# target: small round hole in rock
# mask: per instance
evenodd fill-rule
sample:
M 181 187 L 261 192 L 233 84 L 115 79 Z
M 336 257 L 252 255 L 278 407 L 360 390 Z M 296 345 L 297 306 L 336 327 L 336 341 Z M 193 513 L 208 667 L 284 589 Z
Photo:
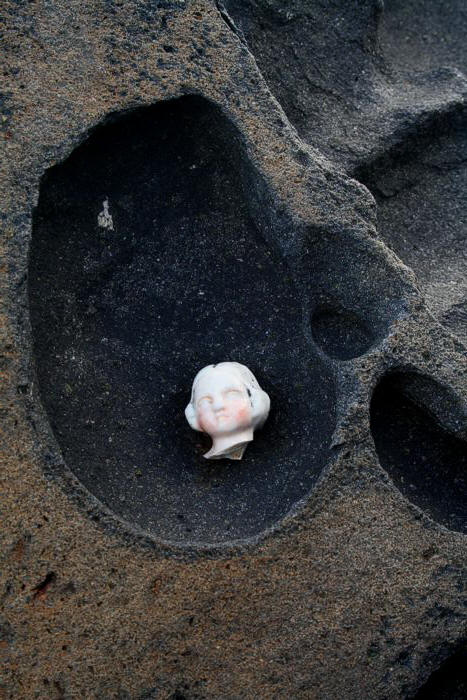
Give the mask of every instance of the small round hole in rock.
M 336 307 L 325 308 L 321 307 L 314 312 L 311 322 L 313 337 L 315 341 L 327 355 L 336 359 L 345 360 L 360 356 L 365 353 L 374 341 L 370 328 L 358 315 L 350 311 Z

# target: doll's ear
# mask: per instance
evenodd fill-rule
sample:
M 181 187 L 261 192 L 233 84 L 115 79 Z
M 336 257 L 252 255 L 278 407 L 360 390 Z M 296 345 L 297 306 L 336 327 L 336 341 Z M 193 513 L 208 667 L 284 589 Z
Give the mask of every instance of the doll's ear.
M 185 410 L 185 414 L 186 418 L 192 429 L 199 431 L 201 431 L 194 408 L 192 403 L 190 402 L 187 406 Z

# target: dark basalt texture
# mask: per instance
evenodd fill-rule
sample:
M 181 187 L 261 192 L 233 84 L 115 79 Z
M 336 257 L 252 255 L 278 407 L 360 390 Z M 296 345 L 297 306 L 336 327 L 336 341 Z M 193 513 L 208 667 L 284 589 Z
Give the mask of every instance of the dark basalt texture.
M 284 3 L 279 0 L 228 0 L 223 4 L 252 51 L 266 80 L 286 113 L 301 135 L 328 155 L 336 154 L 337 161 L 351 157 L 353 145 L 363 140 L 362 114 L 364 107 L 376 101 L 375 82 L 384 79 L 377 70 L 383 64 L 376 44 L 378 23 L 384 5 L 378 0 L 365 0 L 361 2 L 306 2 L 300 0 Z M 367 134 L 366 141 L 373 137 Z
M 465 515 L 467 411 L 465 341 L 465 10 L 462 3 L 336 2 L 259 0 L 128 2 L 60 2 L 44 4 L 3 2 L 3 70 L 0 178 L 0 429 L 2 439 L 0 565 L 0 698 L 315 698 L 319 700 L 454 697 L 465 687 Z M 205 363 L 229 359 L 247 363 L 273 399 L 271 417 L 239 464 L 203 462 L 203 438 L 188 428 L 183 415 L 194 374 Z
M 440 66 L 451 66 L 465 72 L 467 67 L 466 48 L 464 38 L 467 31 L 467 9 L 463 0 L 453 0 L 448 3 L 434 2 L 427 4 L 420 0 L 386 0 L 379 33 L 381 44 L 385 55 L 393 66 L 408 73 L 420 70 L 436 69 Z
M 387 244 L 414 270 L 431 310 L 440 321 L 466 342 L 467 338 L 467 211 L 465 196 L 467 181 L 467 112 L 464 106 L 457 107 L 441 117 L 436 117 L 419 132 L 414 134 L 398 147 L 394 148 L 371 164 L 360 169 L 357 176 L 371 189 L 378 203 L 378 220 L 380 234 Z

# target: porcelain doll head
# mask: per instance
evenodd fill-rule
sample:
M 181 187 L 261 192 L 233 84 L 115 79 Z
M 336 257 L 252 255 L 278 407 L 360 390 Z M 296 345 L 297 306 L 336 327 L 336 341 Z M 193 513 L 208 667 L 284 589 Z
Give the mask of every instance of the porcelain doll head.
M 248 444 L 252 441 L 254 430 L 262 426 L 267 418 L 270 407 L 270 398 L 260 387 L 252 372 L 244 365 L 234 362 L 224 362 L 210 365 L 199 371 L 193 382 L 191 400 L 185 411 L 186 418 L 193 429 L 209 434 L 213 441 L 212 448 L 203 456 L 208 459 L 219 459 L 224 458 L 240 460 Z

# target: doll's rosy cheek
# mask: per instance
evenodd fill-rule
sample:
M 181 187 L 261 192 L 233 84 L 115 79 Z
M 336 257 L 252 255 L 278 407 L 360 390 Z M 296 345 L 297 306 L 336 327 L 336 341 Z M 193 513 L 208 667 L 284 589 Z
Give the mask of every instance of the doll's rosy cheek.
M 250 421 L 251 415 L 250 406 L 243 401 L 238 404 L 235 412 L 236 420 L 241 424 L 246 424 Z

